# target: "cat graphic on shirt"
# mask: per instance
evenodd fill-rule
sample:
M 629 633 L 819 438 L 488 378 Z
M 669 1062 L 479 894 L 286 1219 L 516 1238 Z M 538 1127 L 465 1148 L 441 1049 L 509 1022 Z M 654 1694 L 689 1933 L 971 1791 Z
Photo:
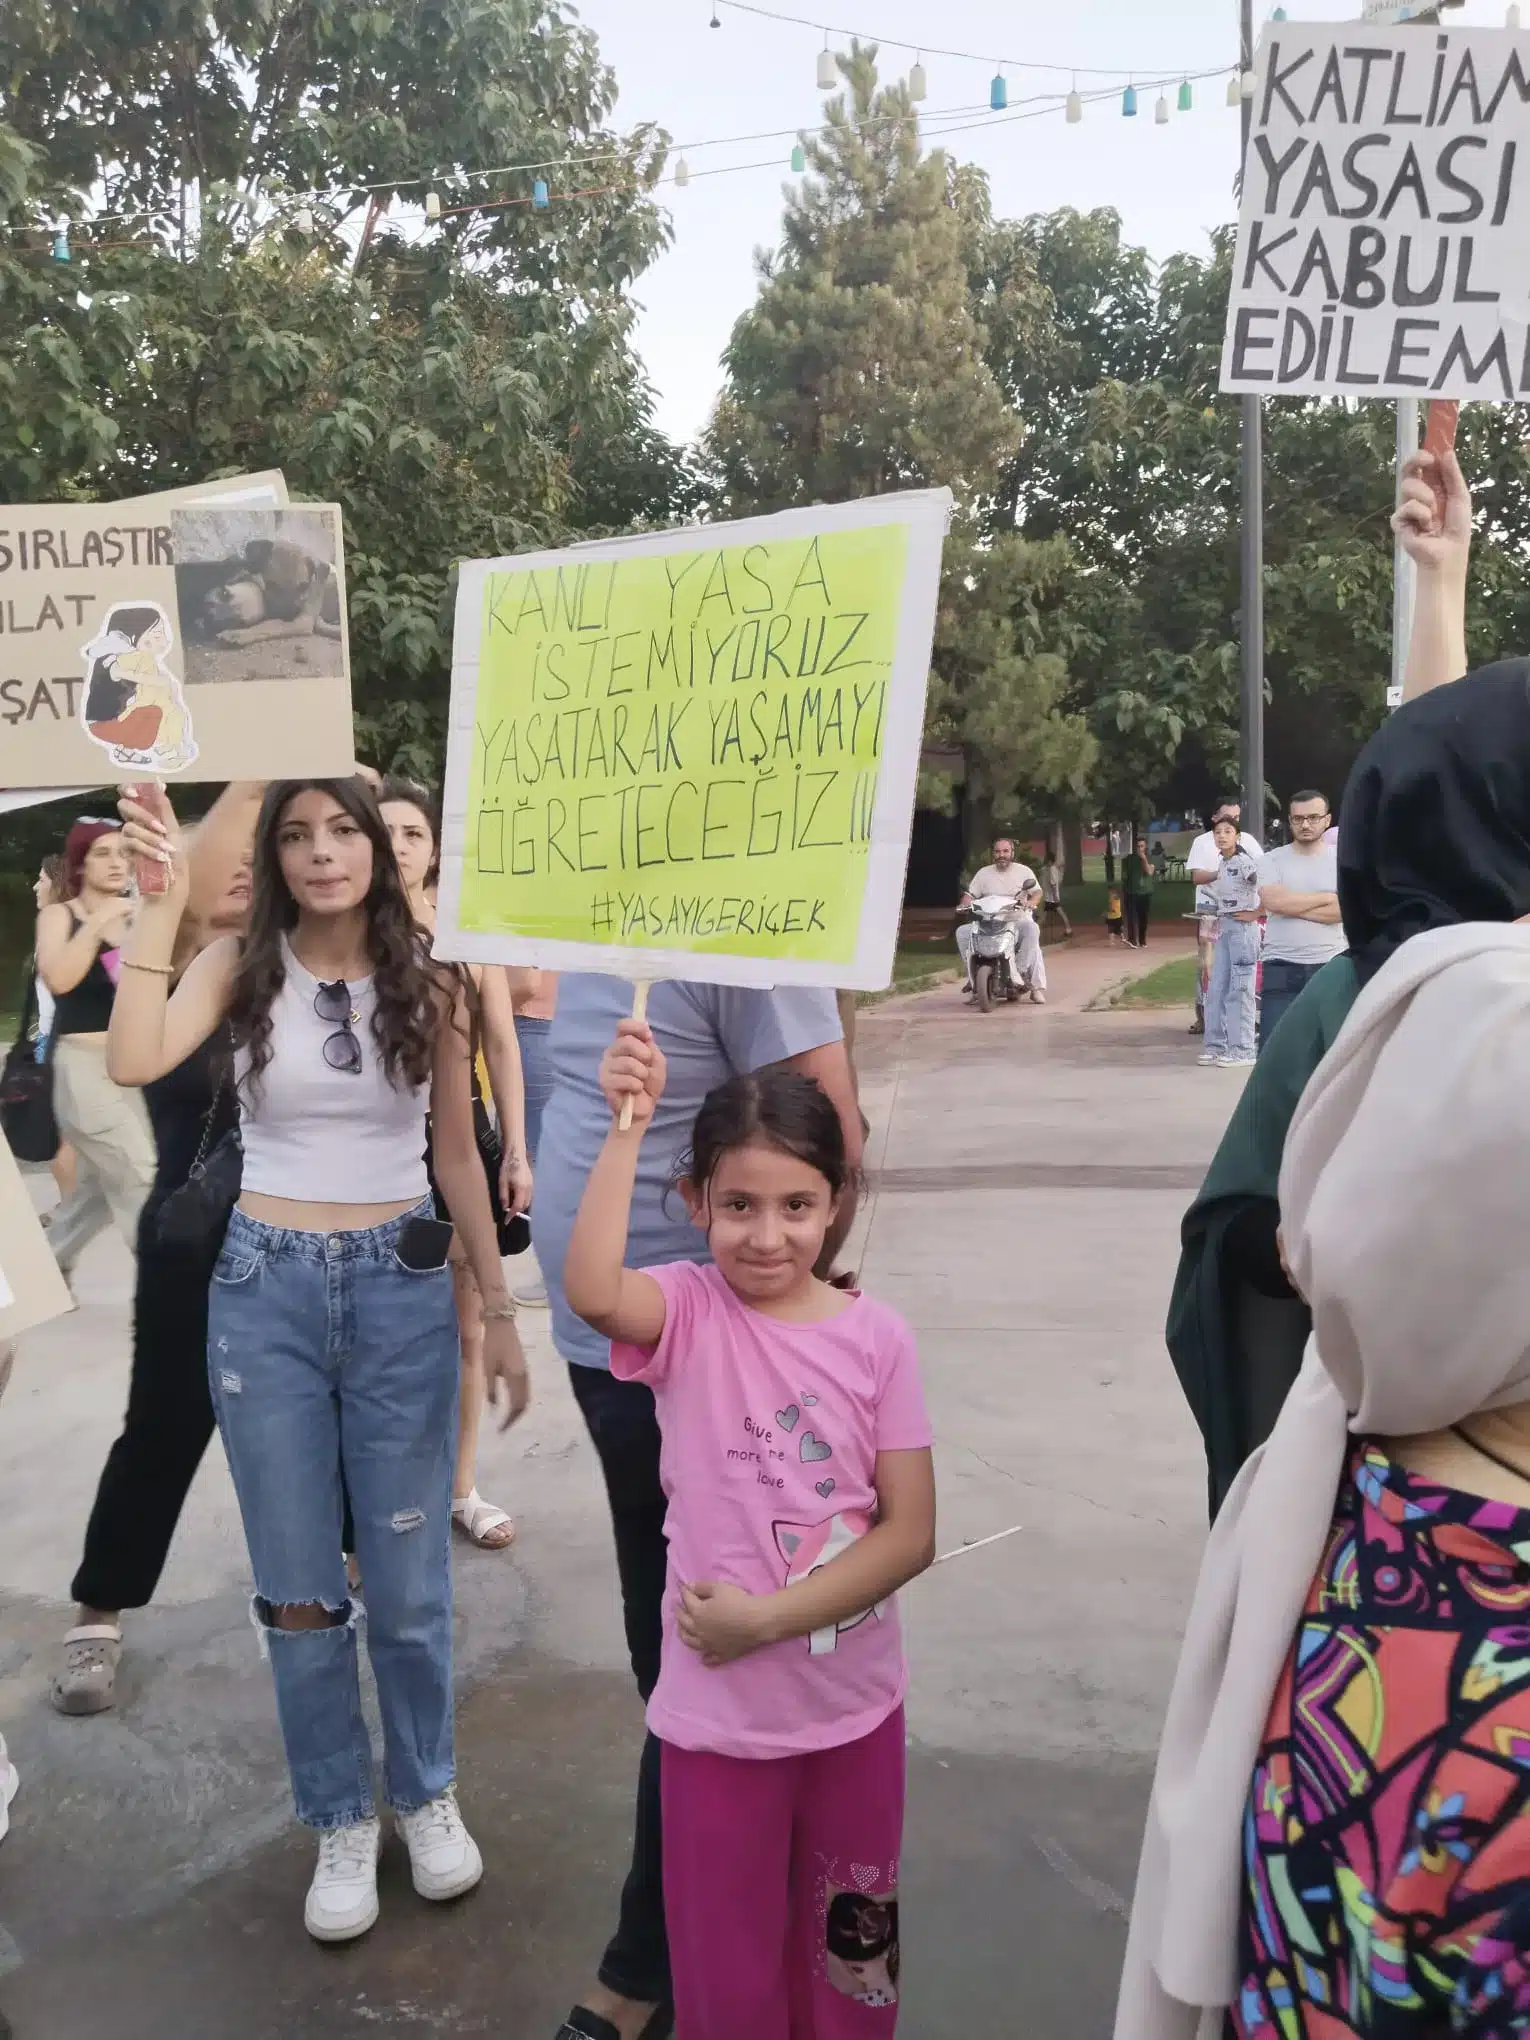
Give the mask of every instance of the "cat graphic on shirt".
M 814 1525 L 777 1521 L 773 1526 L 777 1547 L 787 1566 L 786 1586 L 796 1585 L 841 1555 L 869 1531 L 875 1519 L 864 1512 L 845 1511 Z M 811 1632 L 808 1639 L 810 1654 L 819 1655 L 835 1651 L 839 1635 L 871 1619 L 881 1620 L 883 1602 L 831 1625 Z

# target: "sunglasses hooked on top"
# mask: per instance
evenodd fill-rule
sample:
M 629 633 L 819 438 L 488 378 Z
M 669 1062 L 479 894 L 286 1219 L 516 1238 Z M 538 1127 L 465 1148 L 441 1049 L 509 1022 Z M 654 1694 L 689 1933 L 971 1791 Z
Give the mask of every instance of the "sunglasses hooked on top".
M 362 1072 L 362 1046 L 354 1030 L 361 1015 L 351 1002 L 347 983 L 343 980 L 320 983 L 313 1002 L 315 1012 L 320 1019 L 335 1026 L 336 1030 L 323 1043 L 323 1055 L 328 1066 L 342 1073 L 358 1075 Z

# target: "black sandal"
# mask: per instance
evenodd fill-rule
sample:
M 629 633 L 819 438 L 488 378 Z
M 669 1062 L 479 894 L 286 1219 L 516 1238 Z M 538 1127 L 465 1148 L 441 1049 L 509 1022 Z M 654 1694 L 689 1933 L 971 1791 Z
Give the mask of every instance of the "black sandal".
M 608 2020 L 585 2007 L 576 2005 L 556 2035 L 554 2040 L 622 2040 L 618 2029 Z M 674 2031 L 674 2015 L 672 2006 L 662 2005 L 656 2009 L 642 2033 L 641 2040 L 669 2040 Z

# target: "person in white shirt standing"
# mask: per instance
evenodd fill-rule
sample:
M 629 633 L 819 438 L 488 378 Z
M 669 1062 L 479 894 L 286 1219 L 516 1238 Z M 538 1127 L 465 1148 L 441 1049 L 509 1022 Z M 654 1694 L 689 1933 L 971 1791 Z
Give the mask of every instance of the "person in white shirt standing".
M 1205 1014 L 1205 1047 L 1197 1061 L 1227 1067 L 1251 1066 L 1256 1058 L 1256 976 L 1260 953 L 1258 866 L 1244 849 L 1235 820 L 1225 816 L 1216 823 L 1213 831 L 1221 863 L 1213 888 L 1219 920 Z
M 1041 888 L 1032 869 L 1016 861 L 1013 841 L 1002 837 L 993 843 L 993 862 L 976 872 L 963 892 L 960 904 L 963 909 L 980 897 L 1004 896 L 1016 902 L 1018 910 L 1015 967 L 1019 983 L 1028 985 L 1031 1003 L 1045 1004 L 1047 978 L 1035 908 L 1041 901 Z M 956 942 L 967 977 L 966 994 L 971 991 L 971 954 L 975 937 L 974 925 L 968 921 L 956 929 Z
M 1241 807 L 1236 800 L 1228 799 L 1213 811 L 1210 827 L 1193 841 L 1187 859 L 1187 872 L 1196 885 L 1195 909 L 1197 920 L 1199 967 L 1195 1019 L 1190 1030 L 1193 1035 L 1205 1033 L 1205 1004 L 1211 978 L 1219 920 L 1214 888 L 1223 863 L 1215 839 L 1216 824 L 1226 818 L 1241 825 Z M 1259 840 L 1239 827 L 1238 847 L 1257 862 L 1263 854 Z
M 1293 794 L 1289 809 L 1292 842 L 1266 854 L 1259 863 L 1260 903 L 1267 917 L 1258 1049 L 1262 1052 L 1280 1018 L 1318 970 L 1346 947 L 1337 895 L 1337 843 L 1326 840 L 1332 824 L 1328 800 L 1320 792 L 1309 790 Z

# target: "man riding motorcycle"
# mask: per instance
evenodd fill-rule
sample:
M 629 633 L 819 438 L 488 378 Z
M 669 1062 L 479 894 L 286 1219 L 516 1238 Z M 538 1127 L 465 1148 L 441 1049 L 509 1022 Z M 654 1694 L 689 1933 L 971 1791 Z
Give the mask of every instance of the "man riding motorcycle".
M 1047 977 L 1035 909 L 1041 901 L 1041 887 L 1032 869 L 1016 861 L 1013 841 L 1004 837 L 993 842 L 992 862 L 975 873 L 962 894 L 961 909 L 969 908 L 975 898 L 1002 896 L 1013 901 L 1016 920 L 1015 970 L 1018 982 L 1028 986 L 1031 1003 L 1044 1005 Z M 972 955 L 976 932 L 969 921 L 956 929 L 956 942 L 966 975 L 964 996 L 973 996 Z

